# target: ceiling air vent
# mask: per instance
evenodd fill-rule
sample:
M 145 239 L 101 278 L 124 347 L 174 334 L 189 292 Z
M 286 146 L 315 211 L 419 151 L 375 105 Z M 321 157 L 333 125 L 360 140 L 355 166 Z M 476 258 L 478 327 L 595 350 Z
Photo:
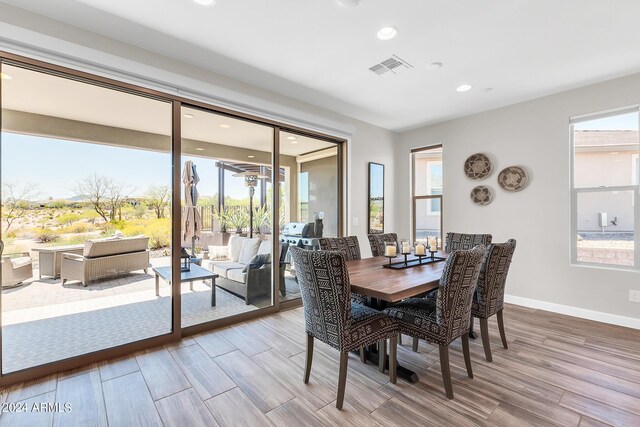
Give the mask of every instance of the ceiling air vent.
M 413 66 L 396 55 L 392 55 L 392 57 L 370 67 L 369 70 L 378 75 L 383 76 L 390 73 L 393 74 L 398 74 L 400 71 L 413 68 Z

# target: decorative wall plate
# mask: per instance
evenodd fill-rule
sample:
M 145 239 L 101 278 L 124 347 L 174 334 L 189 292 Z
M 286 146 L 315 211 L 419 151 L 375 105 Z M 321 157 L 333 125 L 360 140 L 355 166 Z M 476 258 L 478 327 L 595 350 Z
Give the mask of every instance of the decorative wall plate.
M 493 197 L 493 193 L 489 187 L 485 186 L 477 186 L 472 189 L 470 196 L 473 203 L 477 205 L 483 206 L 487 205 L 492 202 Z
M 483 179 L 487 177 L 491 174 L 492 170 L 492 165 L 490 160 L 485 154 L 481 153 L 477 153 L 472 155 L 466 160 L 464 165 L 464 169 L 466 176 L 472 179 Z
M 528 177 L 526 173 L 523 168 L 516 166 L 512 166 L 506 168 L 501 171 L 498 177 L 498 183 L 504 190 L 514 192 L 522 190 L 526 186 L 528 181 Z

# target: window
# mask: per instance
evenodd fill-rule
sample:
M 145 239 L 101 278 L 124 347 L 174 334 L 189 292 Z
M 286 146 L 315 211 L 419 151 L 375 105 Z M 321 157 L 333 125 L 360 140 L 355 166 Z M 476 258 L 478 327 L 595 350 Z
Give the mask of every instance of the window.
M 412 217 L 413 228 L 412 233 L 413 241 L 437 237 L 442 241 L 442 211 L 443 179 L 442 146 L 436 146 L 427 148 L 415 150 L 411 153 L 413 179 L 412 198 L 413 202 Z
M 433 195 L 442 195 L 442 161 L 427 161 L 427 184 L 428 194 Z M 441 207 L 441 200 L 437 198 L 435 199 L 431 199 L 429 203 L 428 214 L 431 215 L 440 215 Z
M 622 268 L 640 268 L 640 261 L 637 229 L 640 223 L 639 187 L 640 181 L 638 158 L 640 143 L 638 128 L 639 118 L 638 107 L 611 114 L 605 114 L 572 120 L 571 125 L 573 150 L 572 201 L 572 261 L 577 264 L 604 265 Z

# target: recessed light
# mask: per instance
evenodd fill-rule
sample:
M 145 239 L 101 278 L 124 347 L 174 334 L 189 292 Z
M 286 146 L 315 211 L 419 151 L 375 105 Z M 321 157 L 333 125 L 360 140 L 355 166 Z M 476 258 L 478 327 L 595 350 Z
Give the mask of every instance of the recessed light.
M 230 125 L 226 124 L 221 124 L 220 127 L 226 129 L 230 128 Z
M 426 69 L 431 71 L 433 70 L 437 70 L 443 67 L 443 63 L 439 62 L 430 62 L 426 67 Z
M 296 140 L 290 140 L 290 143 L 293 144 L 297 144 L 300 142 Z
M 298 139 L 294 136 L 288 136 L 287 139 L 292 141 Z
M 255 158 L 255 156 L 253 155 L 249 155 L 246 157 L 251 158 Z
M 199 5 L 204 6 L 211 6 L 215 5 L 216 1 L 217 0 L 192 0 Z
M 389 40 L 394 38 L 397 36 L 398 32 L 397 28 L 393 27 L 382 27 L 377 33 L 377 35 L 378 39 L 383 40 Z
M 206 149 L 199 147 L 197 147 L 196 150 L 199 151 L 203 151 Z
M 193 114 L 184 114 L 184 117 L 188 119 L 191 119 L 195 117 Z
M 340 6 L 344 8 L 350 8 L 357 7 L 359 4 L 361 0 L 335 0 L 335 3 Z
M 0 78 L 4 80 L 10 80 L 13 78 L 9 75 L 4 73 L 0 73 Z
M 484 92 L 488 93 L 493 91 L 494 89 L 492 87 L 488 87 L 484 89 Z
M 611 155 L 615 155 L 619 154 L 619 152 L 610 152 Z
M 472 85 L 468 84 L 462 84 L 456 88 L 456 91 L 460 92 L 464 92 L 468 91 L 472 89 Z

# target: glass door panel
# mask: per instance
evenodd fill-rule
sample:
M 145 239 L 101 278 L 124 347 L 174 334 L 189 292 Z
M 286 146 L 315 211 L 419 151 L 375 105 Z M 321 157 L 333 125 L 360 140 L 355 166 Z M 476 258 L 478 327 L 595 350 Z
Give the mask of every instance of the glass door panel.
M 280 240 L 291 246 L 297 246 L 309 249 L 318 249 L 318 237 L 339 237 L 340 212 L 339 187 L 341 183 L 339 173 L 339 144 L 289 132 L 280 132 L 280 165 L 282 177 L 280 207 Z M 283 274 L 285 286 L 284 294 L 281 290 L 280 302 L 301 297 L 295 274 L 295 266 L 291 264 L 291 256 L 285 256 L 285 268 Z
M 182 251 L 184 255 L 183 270 L 184 281 L 181 285 L 182 301 L 182 327 L 188 327 L 273 306 L 272 277 L 272 212 L 270 203 L 272 170 L 273 128 L 195 108 L 182 107 Z
M 169 333 L 172 329 L 171 294 L 156 296 L 153 267 L 165 267 L 170 272 L 171 246 L 171 103 L 161 101 L 70 78 L 2 64 L 2 131 L 0 135 L 2 196 L 2 373 L 9 373 Z

